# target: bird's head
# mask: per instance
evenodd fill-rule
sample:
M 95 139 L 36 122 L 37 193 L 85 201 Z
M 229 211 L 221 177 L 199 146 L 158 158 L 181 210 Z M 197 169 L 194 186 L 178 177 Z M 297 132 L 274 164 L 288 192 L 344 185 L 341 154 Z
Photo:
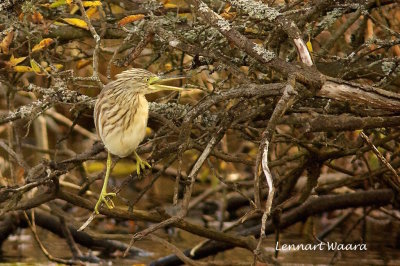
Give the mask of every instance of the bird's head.
M 115 77 L 117 78 L 114 82 L 118 86 L 131 90 L 137 93 L 148 94 L 160 91 L 171 90 L 179 91 L 183 90 L 182 88 L 168 85 L 164 85 L 165 82 L 186 78 L 184 77 L 167 77 L 159 76 L 151 72 L 144 69 L 134 68 L 122 72 Z

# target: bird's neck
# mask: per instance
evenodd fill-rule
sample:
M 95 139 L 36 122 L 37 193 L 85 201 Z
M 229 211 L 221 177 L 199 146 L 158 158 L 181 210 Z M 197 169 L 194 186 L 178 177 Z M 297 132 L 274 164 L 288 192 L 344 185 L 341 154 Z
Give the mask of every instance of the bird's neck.
M 137 108 L 138 104 L 140 106 L 147 106 L 148 104 L 148 102 L 144 94 L 140 93 L 135 93 L 135 94 L 130 97 L 133 97 L 129 100 L 129 104 L 130 104 L 132 108 Z

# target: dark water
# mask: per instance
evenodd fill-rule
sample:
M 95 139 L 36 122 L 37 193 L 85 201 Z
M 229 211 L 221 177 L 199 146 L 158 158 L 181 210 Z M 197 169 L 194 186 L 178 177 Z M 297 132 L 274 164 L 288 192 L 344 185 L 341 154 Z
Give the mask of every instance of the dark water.
M 389 246 L 387 242 L 376 242 L 367 244 L 368 251 L 341 251 L 335 255 L 334 251 L 281 251 L 279 255 L 279 261 L 284 265 L 328 265 L 335 256 L 335 265 L 400 265 L 400 250 Z M 50 263 L 43 254 L 31 235 L 29 230 L 23 229 L 20 233 L 9 238 L 3 245 L 3 256 L 2 265 L 6 264 L 19 265 L 48 265 L 56 263 Z M 134 245 L 144 250 L 150 251 L 149 256 L 138 257 L 134 258 L 122 258 L 122 253 L 116 252 L 109 258 L 104 259 L 103 265 L 125 265 L 146 264 L 154 259 L 170 254 L 170 252 L 162 246 L 148 240 L 143 240 Z M 71 254 L 68 247 L 64 241 L 56 236 L 43 230 L 39 230 L 40 237 L 44 245 L 53 256 L 61 258 L 69 258 Z M 231 250 L 209 258 L 213 260 L 239 262 L 252 264 L 252 252 L 239 248 Z M 171 241 L 181 249 L 192 247 L 202 240 L 200 237 L 194 236 L 188 233 L 180 231 Z M 307 243 L 304 238 L 297 237 L 292 235 L 282 235 L 280 242 L 282 244 L 294 244 Z M 273 254 L 276 243 L 274 242 L 273 237 L 269 237 L 265 242 L 264 247 L 268 253 Z M 88 253 L 87 249 L 80 247 L 83 253 Z M 94 255 L 101 255 L 97 252 L 93 252 Z
M 343 251 L 336 253 L 332 251 L 292 251 L 280 252 L 278 258 L 283 265 L 328 265 L 334 259 L 335 265 L 400 265 L 400 221 L 388 218 L 377 211 L 373 211 L 369 214 L 374 217 L 366 219 L 365 234 L 362 233 L 362 227 L 358 226 L 348 235 L 346 243 L 359 243 L 362 238 L 366 239 L 368 251 Z M 2 247 L 3 255 L 1 263 L 10 263 L 14 265 L 51 265 L 36 243 L 29 229 L 23 229 L 5 241 Z M 148 252 L 148 256 L 141 256 L 126 258 L 122 258 L 122 252 L 115 252 L 107 258 L 101 257 L 100 252 L 92 251 L 93 255 L 100 256 L 103 260 L 102 265 L 135 265 L 146 264 L 155 259 L 172 254 L 169 250 L 157 243 L 145 239 L 134 244 L 136 247 Z M 298 223 L 285 230 L 280 237 L 280 244 L 318 243 L 312 236 L 324 230 L 331 221 L 329 216 L 325 215 L 310 220 L 315 220 L 314 222 Z M 150 209 L 159 204 L 164 204 L 172 199 L 172 192 L 166 197 L 167 188 L 172 191 L 174 181 L 169 179 L 160 179 L 149 193 L 152 196 L 146 196 L 140 204 L 139 209 Z M 72 256 L 68 246 L 64 240 L 49 232 L 38 227 L 39 238 L 52 256 L 60 258 L 68 259 Z M 182 250 L 194 247 L 205 239 L 177 229 L 171 235 L 163 230 L 156 231 L 157 235 L 171 242 Z M 210 260 L 228 262 L 238 262 L 251 264 L 253 260 L 252 252 L 240 248 L 236 248 L 203 260 L 204 261 Z M 128 236 L 125 242 L 129 242 L 129 233 L 136 229 L 129 228 L 130 224 L 124 223 L 111 226 L 110 219 L 99 223 L 93 222 L 93 231 L 124 234 Z M 324 241 L 343 243 L 342 238 L 363 213 L 355 210 L 351 217 L 333 231 Z M 275 237 L 271 235 L 264 241 L 264 247 L 268 253 L 273 254 L 276 244 Z M 188 217 L 189 221 L 203 225 L 200 218 Z M 143 229 L 149 224 L 139 223 L 134 225 Z M 336 217 L 341 215 L 343 210 L 330 213 Z M 80 246 L 81 251 L 85 254 L 91 251 Z M 136 196 L 126 193 L 125 198 L 133 198 Z M 313 230 L 317 233 L 308 233 Z

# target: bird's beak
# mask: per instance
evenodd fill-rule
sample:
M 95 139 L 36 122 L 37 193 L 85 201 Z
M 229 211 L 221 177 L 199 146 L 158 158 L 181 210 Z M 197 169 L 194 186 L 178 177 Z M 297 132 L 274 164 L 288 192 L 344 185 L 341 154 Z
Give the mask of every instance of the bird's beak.
M 167 85 L 163 85 L 163 83 L 176 80 L 184 79 L 187 77 L 161 77 L 157 76 L 155 77 L 151 77 L 148 83 L 152 93 L 153 92 L 168 90 L 181 91 L 183 90 L 183 88 Z

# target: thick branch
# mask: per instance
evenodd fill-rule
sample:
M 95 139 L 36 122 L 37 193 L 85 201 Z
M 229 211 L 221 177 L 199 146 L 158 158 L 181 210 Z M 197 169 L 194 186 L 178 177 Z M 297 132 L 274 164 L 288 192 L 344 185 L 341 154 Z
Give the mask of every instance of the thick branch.
M 287 212 L 282 215 L 279 226 L 282 229 L 286 228 L 298 222 L 303 220 L 307 217 L 325 212 L 339 209 L 352 208 L 374 205 L 375 206 L 384 206 L 391 203 L 393 201 L 394 195 L 393 191 L 388 189 L 380 189 L 382 190 L 355 192 L 351 194 L 322 196 L 315 198 L 311 198 L 297 208 Z M 197 250 L 195 255 L 190 254 L 191 249 L 186 250 L 184 254 L 190 258 L 195 259 L 200 259 L 233 248 L 234 246 L 224 243 L 220 243 L 212 241 L 204 246 Z M 182 262 L 176 256 L 172 255 L 153 261 L 150 265 L 154 266 L 163 265 L 177 265 Z M 260 232 L 260 225 L 258 225 L 244 230 L 239 234 L 244 235 L 253 235 L 258 236 Z M 266 224 L 265 234 L 270 234 L 274 232 L 275 228 L 271 221 Z

